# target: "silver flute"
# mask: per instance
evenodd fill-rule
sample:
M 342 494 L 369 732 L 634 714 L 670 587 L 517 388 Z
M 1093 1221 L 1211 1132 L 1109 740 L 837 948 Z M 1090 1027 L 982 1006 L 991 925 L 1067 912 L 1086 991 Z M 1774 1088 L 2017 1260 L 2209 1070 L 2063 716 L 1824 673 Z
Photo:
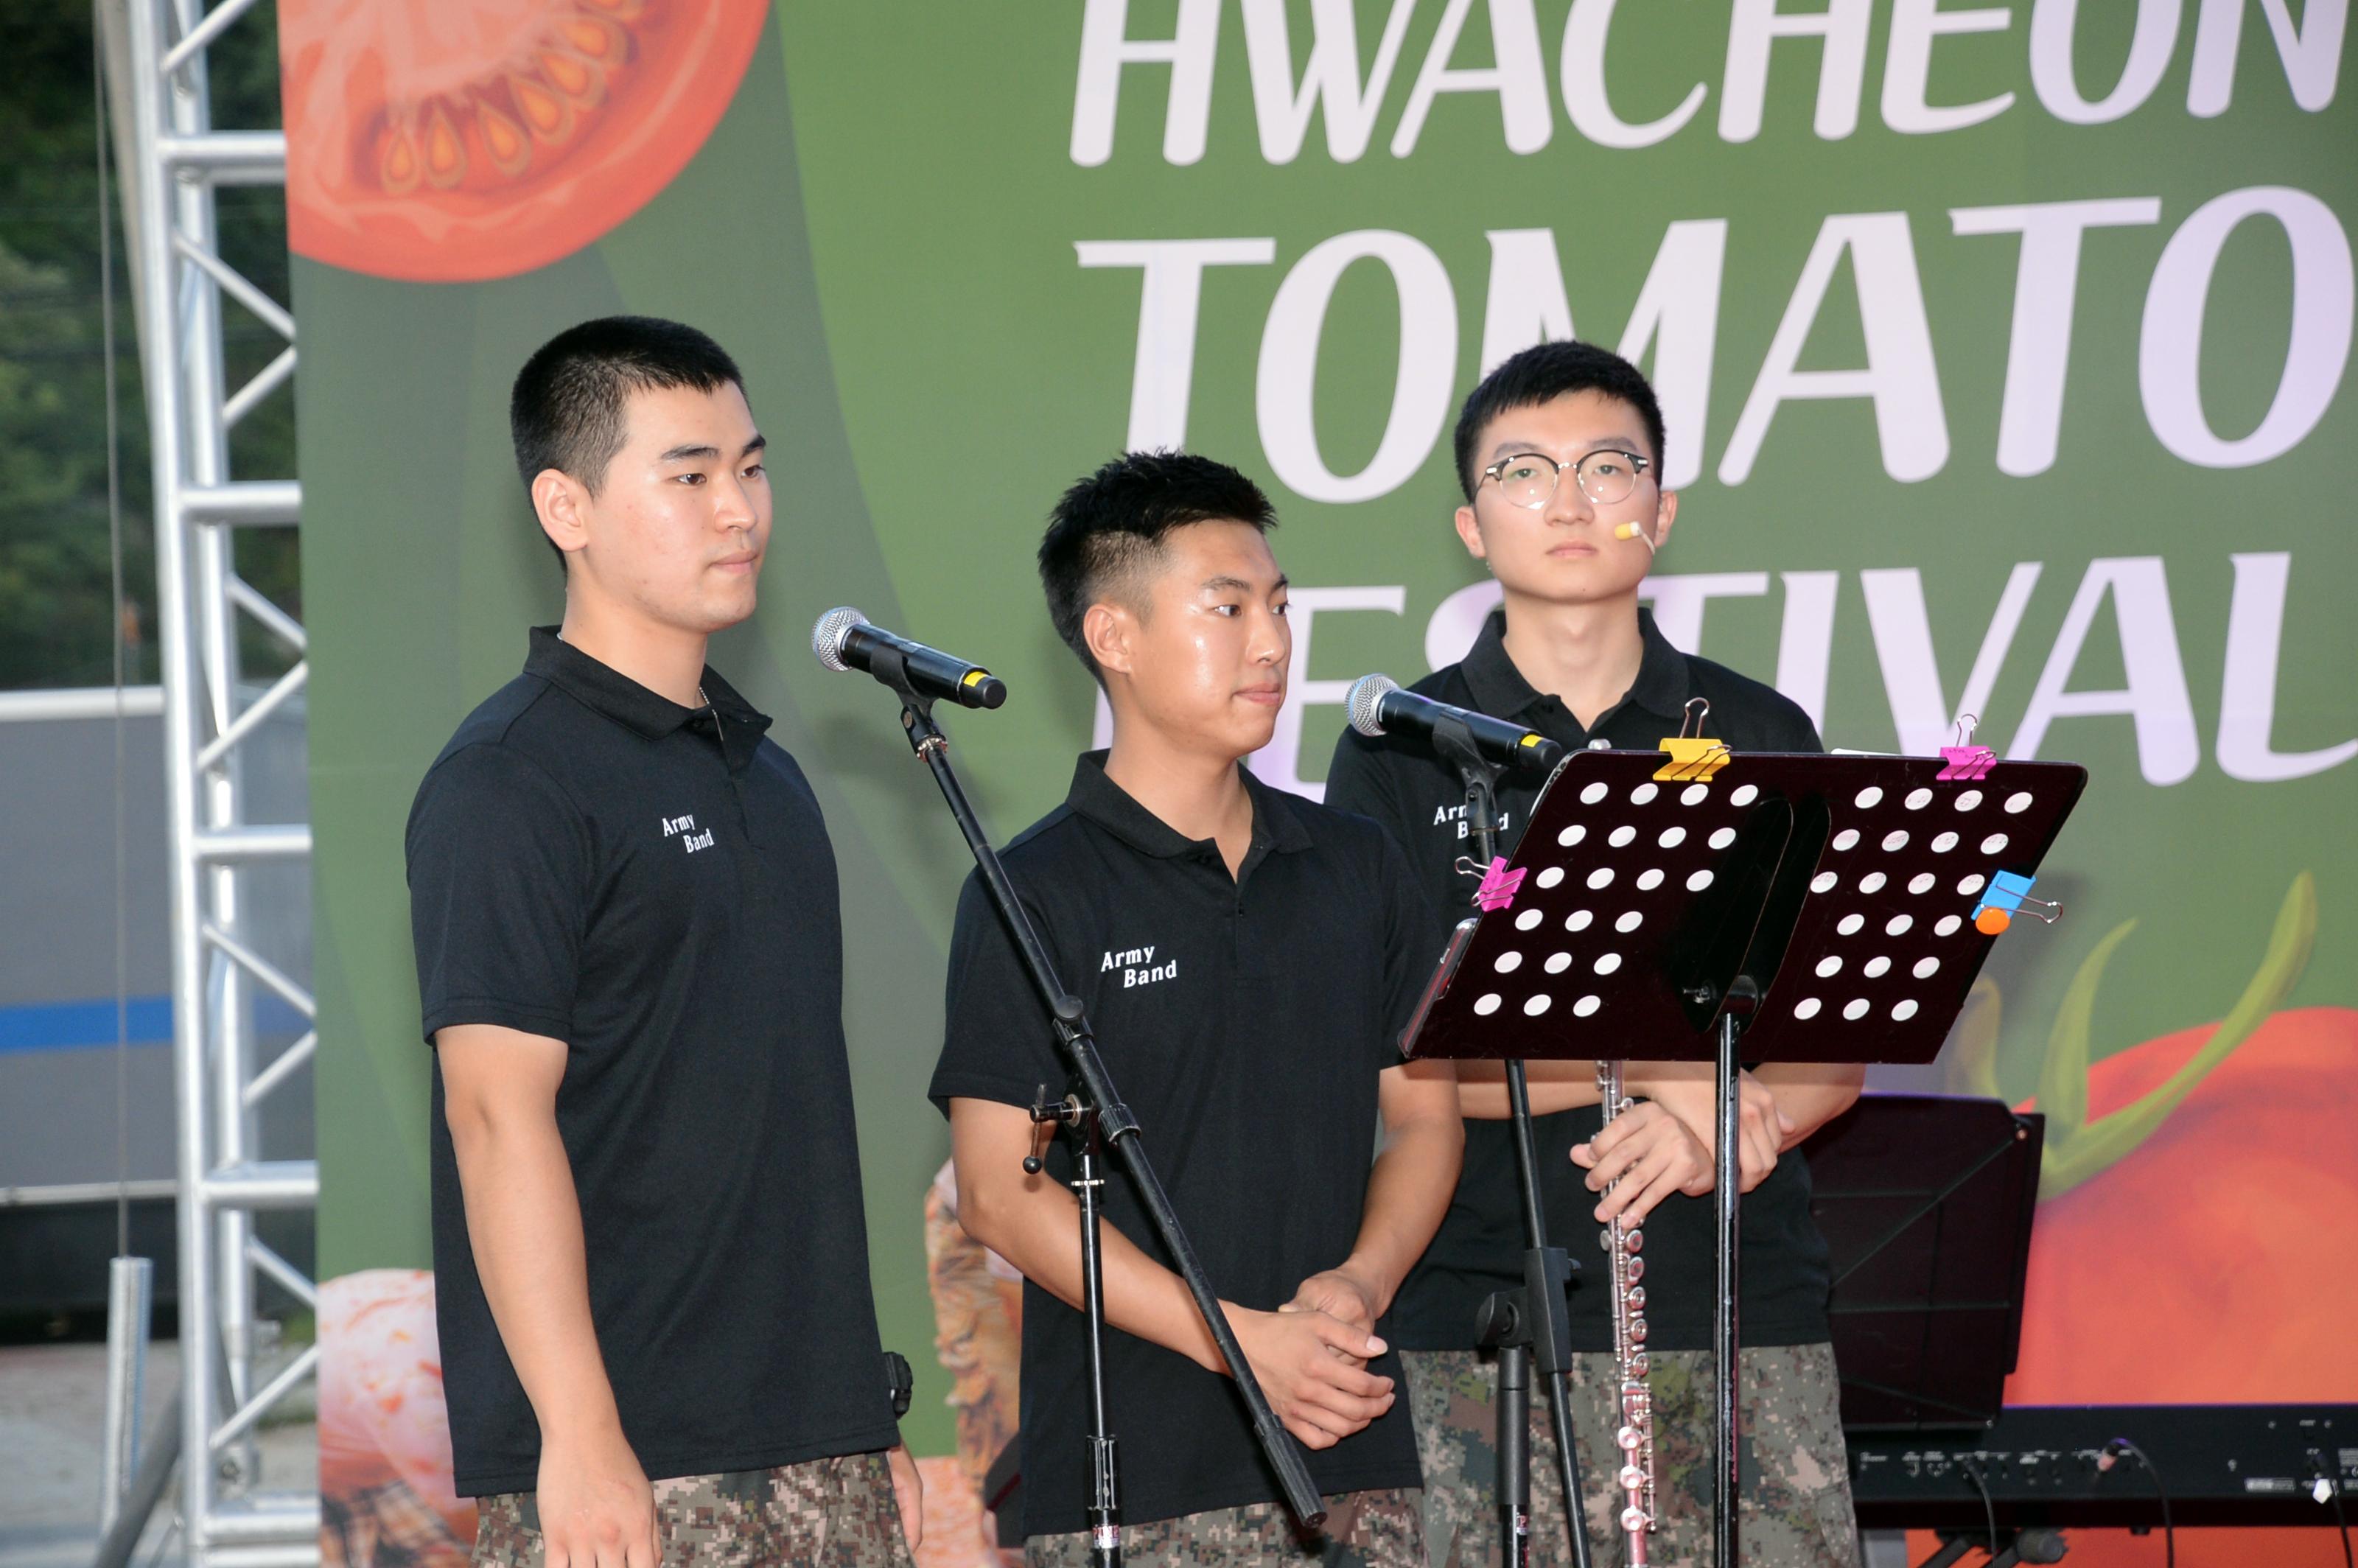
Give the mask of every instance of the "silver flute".
M 1618 1422 L 1614 1438 L 1620 1454 L 1616 1479 L 1621 1497 L 1618 1521 L 1625 1539 L 1625 1562 L 1635 1568 L 1648 1563 L 1648 1538 L 1657 1522 L 1654 1442 L 1646 1342 L 1643 1233 L 1639 1223 L 1617 1215 L 1599 1238 L 1609 1260 Z M 1600 1061 L 1596 1065 L 1603 1125 L 1630 1109 L 1633 1102 L 1623 1091 L 1623 1063 Z

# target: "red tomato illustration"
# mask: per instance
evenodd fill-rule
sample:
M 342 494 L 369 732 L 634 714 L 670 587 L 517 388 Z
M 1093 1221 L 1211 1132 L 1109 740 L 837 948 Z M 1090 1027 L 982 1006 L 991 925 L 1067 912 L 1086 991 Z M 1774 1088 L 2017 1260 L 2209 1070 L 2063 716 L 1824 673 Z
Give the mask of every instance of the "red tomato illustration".
M 2031 1253 L 2020 1359 L 2005 1394 L 2009 1404 L 2358 1401 L 2358 1343 L 2345 1314 L 2358 1284 L 2358 1009 L 2318 1007 L 2276 1013 L 2216 1066 L 2138 1147 L 2108 1169 L 2039 1206 Z M 2099 1119 L 2157 1086 L 2201 1047 L 2212 1025 L 2156 1038 L 2095 1064 L 2089 1076 L 2089 1118 Z
M 747 69 L 767 11 L 761 0 L 285 0 L 280 7 L 290 248 L 310 258 L 373 276 L 419 281 L 464 281 L 512 276 L 561 258 L 594 242 L 639 210 L 682 169 L 715 127 Z

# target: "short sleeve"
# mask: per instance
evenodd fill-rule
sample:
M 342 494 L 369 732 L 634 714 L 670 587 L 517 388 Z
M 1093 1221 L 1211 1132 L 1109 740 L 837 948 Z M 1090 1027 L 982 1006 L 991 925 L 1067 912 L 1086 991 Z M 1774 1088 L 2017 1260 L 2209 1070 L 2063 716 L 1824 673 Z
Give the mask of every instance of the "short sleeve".
M 588 912 L 590 860 L 586 825 L 569 795 L 539 765 L 500 745 L 466 745 L 438 762 L 421 785 L 409 819 L 406 848 L 424 1034 L 429 1043 L 439 1029 L 464 1024 L 492 1024 L 568 1042 Z
M 1043 1084 L 1056 1093 L 1068 1076 L 1055 1039 L 1053 1022 L 1030 979 L 1011 935 L 978 873 L 972 873 L 963 888 L 955 918 L 946 988 L 945 1041 L 927 1095 L 946 1116 L 952 1098 L 967 1098 L 1029 1107 Z
M 1401 1039 L 1445 949 L 1448 929 L 1412 871 L 1405 855 L 1389 831 L 1379 834 L 1382 850 L 1378 883 L 1385 918 L 1384 1025 L 1380 1066 L 1389 1067 L 1401 1065 Z

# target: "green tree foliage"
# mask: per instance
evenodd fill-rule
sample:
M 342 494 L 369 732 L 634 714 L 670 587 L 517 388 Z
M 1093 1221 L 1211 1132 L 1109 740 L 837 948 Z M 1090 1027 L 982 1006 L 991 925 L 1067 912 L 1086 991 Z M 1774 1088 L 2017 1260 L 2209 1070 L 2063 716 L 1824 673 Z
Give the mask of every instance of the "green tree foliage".
M 92 16 L 88 0 L 12 0 L 0 10 L 0 689 L 105 684 L 113 678 L 114 622 L 109 544 L 107 405 L 100 222 L 112 224 L 119 471 L 124 544 L 126 679 L 155 681 L 156 600 L 149 458 L 135 318 L 114 165 L 106 173 L 111 211 L 101 211 Z M 217 125 L 257 129 L 279 124 L 276 39 L 267 5 L 240 22 L 209 53 L 210 87 Z M 218 197 L 223 257 L 275 298 L 288 298 L 284 202 L 276 188 L 226 189 Z M 265 401 L 231 434 L 231 472 L 237 478 L 287 477 L 296 473 L 292 397 L 284 389 Z M 271 599 L 299 615 L 298 555 L 291 530 L 254 530 L 236 540 L 239 571 Z M 233 390 L 285 346 L 268 327 L 225 301 L 222 324 L 228 384 Z M 275 640 L 248 624 L 240 637 L 250 674 L 267 676 L 289 662 Z

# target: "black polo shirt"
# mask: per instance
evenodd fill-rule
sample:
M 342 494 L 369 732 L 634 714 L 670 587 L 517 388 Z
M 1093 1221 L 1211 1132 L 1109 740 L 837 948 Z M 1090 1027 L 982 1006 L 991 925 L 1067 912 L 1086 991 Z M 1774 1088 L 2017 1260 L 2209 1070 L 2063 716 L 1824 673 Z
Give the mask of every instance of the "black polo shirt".
M 1233 880 L 1215 842 L 1187 840 L 1111 782 L 1099 752 L 1080 758 L 1066 803 L 1009 844 L 1002 857 L 1064 982 L 1084 1001 L 1101 1054 L 1218 1295 L 1249 1309 L 1275 1310 L 1312 1274 L 1343 1263 L 1357 1238 L 1379 1128 L 1379 1072 L 1402 1063 L 1396 1043 L 1425 979 L 1431 918 L 1400 849 L 1372 823 L 1268 789 L 1244 773 L 1255 812 L 1251 848 Z M 1109 1329 L 1103 1348 L 1110 1428 L 1119 1439 L 1124 1520 L 1133 1524 L 1281 1498 L 1232 1380 L 1153 1343 Z M 946 1044 L 929 1093 L 945 1110 L 953 1096 L 1028 1106 L 1043 1083 L 1060 1096 L 1068 1070 L 1001 920 L 978 879 L 969 878 L 958 907 L 948 972 Z M 1023 1300 L 1021 1414 L 1026 1536 L 1081 1531 L 1090 1491 L 1085 1317 L 1028 1281 Z M 1358 1433 L 1306 1459 L 1322 1494 L 1421 1484 L 1406 1401 Z M 1164 1266 L 1171 1263 L 1120 1160 L 1110 1160 L 1104 1217 Z M 1059 1139 L 1048 1171 L 1068 1180 L 1072 1168 Z M 1398 1358 L 1389 1349 L 1370 1369 L 1398 1380 Z
M 763 735 L 770 722 L 708 668 L 708 709 L 683 708 L 536 628 L 524 672 L 468 716 L 422 783 L 407 826 L 407 865 L 425 1032 L 489 1023 L 562 1040 L 569 1049 L 556 1110 L 581 1207 L 590 1311 L 626 1437 L 651 1478 L 754 1469 L 886 1447 L 897 1441 L 873 1311 L 846 1046 L 840 1024 L 841 944 L 835 860 L 817 801 L 794 759 Z M 430 1181 L 440 1346 L 459 1492 L 479 1496 L 535 1487 L 539 1428 L 486 1303 L 469 1235 L 436 1063 Z
M 1493 612 L 1466 658 L 1416 683 L 1415 693 L 1521 724 L 1567 746 L 1656 750 L 1660 738 L 1678 734 L 1688 700 L 1700 696 L 1711 703 L 1705 730 L 1736 752 L 1819 752 L 1823 749 L 1807 714 L 1772 688 L 1672 646 L 1641 611 L 1642 665 L 1628 694 L 1585 730 L 1558 697 L 1534 690 L 1507 654 L 1504 610 Z M 1510 1127 L 1503 1120 L 1468 1120 L 1464 1174 L 1441 1229 L 1393 1305 L 1395 1341 L 1406 1349 L 1470 1349 L 1477 1307 L 1490 1292 L 1520 1285 L 1522 1241 Z M 1469 913 L 1474 882 L 1454 867 L 1470 849 L 1463 820 L 1464 789 L 1455 769 L 1416 737 L 1365 738 L 1347 729 L 1337 746 L 1326 786 L 1327 803 L 1377 818 L 1400 839 L 1439 917 L 1426 944 L 1437 955 L 1451 926 Z M 1770 1177 L 1742 1202 L 1740 1332 L 1747 1346 L 1812 1344 L 1827 1339 L 1828 1252 L 1809 1214 L 1812 1186 L 1799 1151 L 1784 1153 Z M 1646 1227 L 1650 1345 L 1660 1350 L 1709 1348 L 1716 1268 L 1712 1198 L 1673 1195 L 1655 1208 Z M 1591 1106 L 1534 1119 L 1551 1239 L 1584 1267 L 1571 1291 L 1574 1346 L 1585 1351 L 1612 1348 L 1609 1304 L 1592 1212 L 1597 1200 L 1568 1152 L 1600 1129 L 1599 1109 Z M 1540 791 L 1537 783 L 1512 776 L 1499 783 L 1499 854 L 1511 854 Z M 1631 1042 L 1630 1056 L 1644 1059 L 1643 1042 Z

